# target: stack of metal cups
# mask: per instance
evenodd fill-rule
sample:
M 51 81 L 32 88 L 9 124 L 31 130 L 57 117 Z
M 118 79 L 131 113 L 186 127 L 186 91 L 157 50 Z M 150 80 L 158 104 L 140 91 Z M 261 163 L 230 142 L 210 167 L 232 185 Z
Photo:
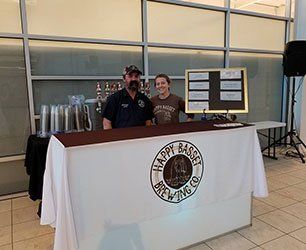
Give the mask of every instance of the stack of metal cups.
M 81 105 L 74 105 L 73 108 L 74 118 L 75 124 L 75 128 L 77 132 L 81 132 L 84 131 L 84 117 L 83 106 Z
M 101 113 L 98 112 L 98 100 L 96 99 L 89 99 L 85 100 L 84 110 L 85 114 L 85 129 L 88 131 L 94 130 L 98 130 L 102 129 L 102 120 Z M 103 109 L 105 105 L 105 103 L 103 100 L 101 103 L 101 108 Z
M 64 128 L 65 112 L 66 105 L 51 105 L 50 120 L 50 133 L 53 134 L 60 133 L 64 132 Z
M 49 127 L 49 118 L 50 114 L 49 105 L 41 105 L 40 116 L 40 130 L 38 134 L 38 136 L 44 138 L 48 137 Z
M 64 113 L 64 132 L 66 133 L 73 132 L 74 126 L 74 116 L 73 109 L 71 105 L 67 105 L 65 108 Z
M 64 131 L 64 121 L 65 109 L 65 105 L 57 105 L 55 111 L 55 129 L 56 133 L 60 133 Z
M 55 134 L 56 133 L 55 128 L 55 113 L 57 105 L 51 105 L 50 120 L 50 132 L 51 134 Z

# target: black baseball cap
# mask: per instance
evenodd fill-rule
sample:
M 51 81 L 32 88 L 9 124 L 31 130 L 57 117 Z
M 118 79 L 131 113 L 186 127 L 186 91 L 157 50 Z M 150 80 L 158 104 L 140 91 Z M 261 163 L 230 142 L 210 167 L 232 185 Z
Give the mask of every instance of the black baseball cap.
M 123 71 L 123 76 L 124 76 L 133 72 L 135 72 L 141 75 L 142 75 L 142 72 L 137 68 L 138 67 L 134 65 L 130 65 L 126 67 L 125 67 Z

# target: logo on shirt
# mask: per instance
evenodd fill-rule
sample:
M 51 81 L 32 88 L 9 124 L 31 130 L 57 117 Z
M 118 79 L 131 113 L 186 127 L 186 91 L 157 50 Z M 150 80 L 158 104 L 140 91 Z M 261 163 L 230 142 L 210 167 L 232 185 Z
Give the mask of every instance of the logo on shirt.
M 154 191 L 161 199 L 171 203 L 178 203 L 188 198 L 195 193 L 201 181 L 204 169 L 204 164 L 202 156 L 200 152 L 195 145 L 187 141 L 180 140 L 169 143 L 159 151 L 154 160 L 151 167 L 151 184 Z
M 129 104 L 122 104 L 120 105 L 124 108 L 127 108 Z
M 139 107 L 144 108 L 145 106 L 145 102 L 142 100 L 138 100 L 138 103 Z

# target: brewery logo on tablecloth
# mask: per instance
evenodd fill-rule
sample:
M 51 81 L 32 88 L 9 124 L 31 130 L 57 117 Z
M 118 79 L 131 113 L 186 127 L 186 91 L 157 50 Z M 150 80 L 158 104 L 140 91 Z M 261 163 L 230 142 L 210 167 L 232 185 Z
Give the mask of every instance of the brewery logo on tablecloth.
M 204 164 L 202 156 L 200 152 L 195 145 L 187 141 L 180 140 L 169 143 L 159 151 L 154 160 L 151 167 L 151 181 L 152 187 L 156 194 L 162 199 L 168 202 L 174 203 L 178 203 L 193 195 L 200 183 L 202 178 L 204 168 Z

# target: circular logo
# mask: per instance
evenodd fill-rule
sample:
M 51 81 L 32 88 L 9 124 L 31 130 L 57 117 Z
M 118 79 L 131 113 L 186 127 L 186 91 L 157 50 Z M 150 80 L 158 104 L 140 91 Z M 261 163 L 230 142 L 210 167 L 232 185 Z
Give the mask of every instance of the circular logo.
M 155 157 L 151 167 L 151 184 L 154 191 L 160 198 L 168 202 L 175 203 L 179 203 L 194 194 L 201 181 L 204 169 L 204 164 L 202 156 L 196 146 L 189 142 L 180 140 L 181 141 L 175 141 L 168 144 L 161 149 Z
M 142 100 L 138 100 L 138 105 L 142 108 L 146 107 L 145 106 L 145 102 Z

